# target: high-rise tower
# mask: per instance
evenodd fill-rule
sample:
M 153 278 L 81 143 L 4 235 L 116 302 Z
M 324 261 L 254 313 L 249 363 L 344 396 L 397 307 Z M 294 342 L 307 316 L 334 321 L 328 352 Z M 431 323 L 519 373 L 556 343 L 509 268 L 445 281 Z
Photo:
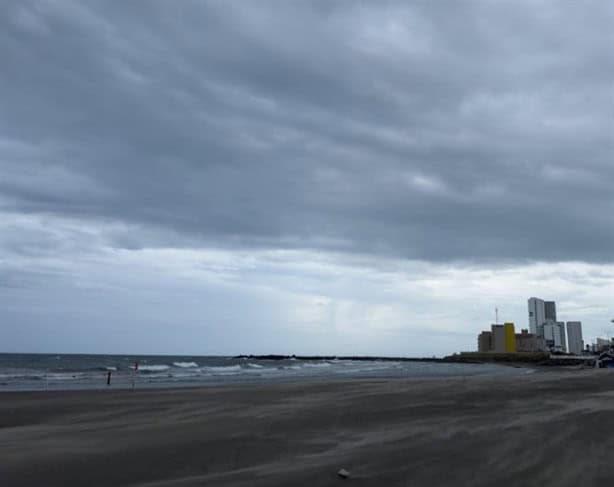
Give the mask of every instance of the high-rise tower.
M 580 355 L 583 351 L 582 326 L 580 321 L 567 321 L 567 327 L 568 351 L 573 354 Z
M 542 299 L 531 297 L 528 301 L 529 325 L 530 333 L 539 336 L 543 336 L 543 325 L 546 320 L 546 314 L 545 303 Z
M 557 320 L 556 309 L 556 303 L 553 301 L 545 301 L 544 304 L 545 317 L 545 321 L 551 321 L 556 322 Z

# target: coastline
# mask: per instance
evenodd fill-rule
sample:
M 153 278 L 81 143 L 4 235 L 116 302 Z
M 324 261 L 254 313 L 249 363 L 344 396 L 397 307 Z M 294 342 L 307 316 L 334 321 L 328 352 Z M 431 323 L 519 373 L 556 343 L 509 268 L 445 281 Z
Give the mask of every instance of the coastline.
M 486 363 L 459 363 L 441 360 L 387 357 L 340 357 L 252 356 L 231 357 L 191 356 L 114 356 L 66 355 L 62 356 L 29 354 L 15 355 L 0 355 L 0 393 L 11 390 L 32 390 L 119 389 L 196 386 L 201 385 L 213 386 L 224 383 L 241 384 L 262 384 L 282 382 L 341 381 L 361 378 L 382 379 L 420 377 L 515 374 L 510 368 Z
M 306 355 L 290 355 L 268 354 L 263 355 L 243 354 L 232 357 L 234 359 L 243 359 L 259 361 L 285 361 L 289 360 L 306 361 L 346 361 L 369 362 L 400 362 L 478 364 L 515 365 L 553 366 L 568 367 L 580 365 L 594 365 L 596 357 L 592 355 L 567 357 L 563 355 L 557 356 L 544 352 L 518 352 L 510 353 L 488 352 L 462 352 L 442 357 L 405 357 L 383 356 L 358 356 L 316 355 L 312 356 Z
M 350 471 L 352 485 L 461 485 L 484 486 L 505 482 L 511 486 L 544 485 L 589 485 L 609 478 L 611 442 L 602 434 L 614 425 L 614 375 L 605 370 L 566 370 L 551 368 L 538 374 L 494 377 L 482 376 L 428 379 L 360 380 L 325 382 L 115 391 L 5 392 L 0 403 L 0 443 L 5 444 L 0 470 L 2 485 L 21 486 L 91 485 L 162 486 L 230 485 L 234 486 L 339 485 L 335 472 L 343 467 Z

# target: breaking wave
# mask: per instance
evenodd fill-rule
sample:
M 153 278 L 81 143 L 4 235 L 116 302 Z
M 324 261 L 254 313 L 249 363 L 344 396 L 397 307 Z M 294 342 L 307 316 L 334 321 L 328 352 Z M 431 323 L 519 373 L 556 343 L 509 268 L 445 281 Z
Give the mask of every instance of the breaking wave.
M 173 362 L 173 366 L 181 368 L 193 368 L 198 367 L 198 364 L 194 362 Z
M 216 366 L 208 367 L 204 368 L 207 372 L 211 372 L 216 374 L 220 374 L 237 372 L 241 370 L 241 366 L 239 365 L 235 365 L 231 366 L 222 366 L 214 367 Z

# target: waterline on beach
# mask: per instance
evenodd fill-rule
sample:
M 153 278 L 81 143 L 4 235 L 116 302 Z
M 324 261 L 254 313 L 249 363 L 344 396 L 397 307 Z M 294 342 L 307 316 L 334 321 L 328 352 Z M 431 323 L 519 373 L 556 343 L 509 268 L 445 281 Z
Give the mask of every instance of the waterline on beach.
M 246 358 L 200 356 L 147 356 L 91 355 L 11 354 L 0 354 L 0 390 L 45 390 L 149 387 L 168 387 L 202 385 L 283 382 L 294 381 L 333 380 L 359 378 L 405 378 L 524 374 L 530 371 L 488 364 L 468 364 L 371 360 L 261 360 Z

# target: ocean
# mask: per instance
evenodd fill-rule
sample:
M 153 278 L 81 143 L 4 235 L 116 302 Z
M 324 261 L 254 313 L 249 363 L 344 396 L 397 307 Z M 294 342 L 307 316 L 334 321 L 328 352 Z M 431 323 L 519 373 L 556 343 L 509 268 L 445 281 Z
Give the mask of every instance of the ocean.
M 46 354 L 0 354 L 0 391 L 19 390 L 48 390 L 167 387 L 253 383 L 261 383 L 324 380 L 338 380 L 356 378 L 403 378 L 525 374 L 529 370 L 488 364 L 464 364 L 433 362 L 328 360 L 261 360 L 215 356 L 117 355 Z M 111 375 L 108 386 L 109 371 Z

